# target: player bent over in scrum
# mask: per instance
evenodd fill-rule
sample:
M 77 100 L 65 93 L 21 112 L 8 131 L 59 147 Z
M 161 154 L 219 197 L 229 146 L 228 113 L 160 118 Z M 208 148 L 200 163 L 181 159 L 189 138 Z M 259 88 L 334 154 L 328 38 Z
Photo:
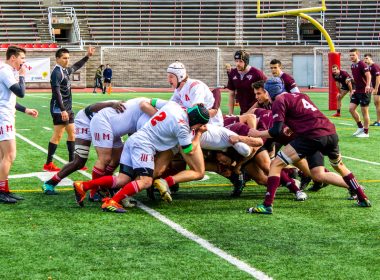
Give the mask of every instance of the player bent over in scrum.
M 178 145 L 180 145 L 185 155 L 185 159 L 190 165 L 192 155 L 200 151 L 199 143 L 200 133 L 197 132 L 193 141 L 191 129 L 197 130 L 210 119 L 208 111 L 201 103 L 185 111 L 181 106 L 173 102 L 169 102 L 151 118 L 149 122 L 138 131 L 128 138 L 124 146 L 123 152 L 121 157 L 120 172 L 117 177 L 107 176 L 98 179 L 85 182 L 74 182 L 74 189 L 77 202 L 81 207 L 87 191 L 98 186 L 110 188 L 114 186 L 122 186 L 121 190 L 116 193 L 112 198 L 107 198 L 103 200 L 102 210 L 119 213 L 127 212 L 120 204 L 122 200 L 152 186 L 154 166 L 154 157 L 157 152 L 168 150 Z M 203 172 L 199 174 L 191 170 L 187 170 L 183 171 L 178 174 L 178 181 L 183 182 L 200 179 L 204 174 L 204 168 Z M 163 189 L 159 188 L 160 193 L 164 200 L 171 201 L 171 197 L 168 189 Z
M 95 113 L 106 107 L 110 107 L 119 113 L 123 112 L 125 108 L 121 101 L 109 101 L 107 102 L 102 102 L 90 105 L 83 109 L 78 112 L 74 120 L 75 130 L 75 150 L 74 157 L 73 161 L 68 163 L 57 173 L 50 179 L 44 182 L 42 189 L 45 194 L 49 195 L 53 195 L 57 194 L 55 188 L 61 180 L 65 178 L 74 172 L 83 168 L 87 161 L 91 144 L 91 138 L 90 123 Z
M 313 179 L 321 182 L 348 188 L 357 195 L 358 201 L 358 206 L 370 208 L 371 204 L 355 177 L 347 167 L 343 164 L 338 145 L 338 136 L 336 132 L 334 124 L 330 122 L 314 104 L 307 95 L 298 93 L 298 94 L 283 93 L 283 88 L 282 81 L 277 78 L 272 78 L 266 82 L 265 88 L 268 92 L 274 101 L 272 109 L 274 123 L 271 129 L 264 131 L 255 131 L 251 136 L 269 138 L 278 136 L 281 133 L 284 123 L 294 132 L 295 138 L 279 152 L 275 159 L 271 162 L 268 180 L 266 196 L 263 203 L 246 210 L 250 213 L 267 214 L 272 214 L 274 197 L 280 181 L 280 172 L 287 165 L 298 162 L 303 158 L 314 158 L 308 161 L 311 173 Z M 323 163 L 323 155 L 328 155 L 332 167 L 341 175 L 331 172 L 326 172 Z

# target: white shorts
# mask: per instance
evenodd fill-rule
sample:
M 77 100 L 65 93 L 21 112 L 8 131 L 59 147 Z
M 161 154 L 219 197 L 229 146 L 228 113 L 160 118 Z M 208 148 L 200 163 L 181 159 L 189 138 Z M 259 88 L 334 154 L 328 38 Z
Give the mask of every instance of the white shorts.
M 11 121 L 7 120 L 1 120 L 0 123 L 0 141 L 13 140 L 15 140 L 15 123 Z
M 119 148 L 123 146 L 123 143 L 120 136 L 114 136 L 112 128 L 110 123 L 103 118 L 98 114 L 96 114 L 92 119 L 90 123 L 90 128 L 92 140 L 94 147 L 109 148 Z
M 150 145 L 142 145 L 141 142 L 136 139 L 131 135 L 126 142 L 123 149 L 120 160 L 120 164 L 125 165 L 134 169 L 141 168 L 146 168 L 154 170 L 154 156 L 156 152 L 155 148 Z
M 75 117 L 74 121 L 75 129 L 75 137 L 79 139 L 91 141 L 92 139 L 90 128 L 90 120 L 84 112 L 84 110 L 80 110 Z

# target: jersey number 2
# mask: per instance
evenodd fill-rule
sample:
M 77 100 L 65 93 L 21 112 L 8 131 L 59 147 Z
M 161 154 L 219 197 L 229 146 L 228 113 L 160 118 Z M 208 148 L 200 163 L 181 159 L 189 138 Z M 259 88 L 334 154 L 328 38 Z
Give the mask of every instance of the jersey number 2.
M 157 115 L 153 118 L 152 117 L 151 122 L 152 126 L 154 126 L 158 123 L 157 122 L 163 121 L 166 117 L 166 113 L 162 111 L 161 113 Z

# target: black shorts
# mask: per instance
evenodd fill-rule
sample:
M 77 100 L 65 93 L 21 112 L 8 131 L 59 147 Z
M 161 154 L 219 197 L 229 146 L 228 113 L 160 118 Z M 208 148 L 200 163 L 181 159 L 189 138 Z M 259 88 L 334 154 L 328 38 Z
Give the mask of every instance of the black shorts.
M 337 134 L 332 134 L 334 135 L 330 135 L 319 137 L 320 138 L 309 139 L 301 137 L 296 138 L 289 143 L 296 151 L 300 158 L 305 158 L 312 161 L 312 165 L 318 164 L 312 167 L 323 166 L 323 159 L 321 163 L 321 159 L 317 157 L 323 157 L 323 155 L 327 156 L 331 159 L 337 159 L 340 155 L 338 141 L 339 143 L 339 139 Z
M 153 169 L 145 168 L 139 168 L 133 169 L 133 167 L 122 164 L 120 164 L 120 167 L 119 172 L 128 176 L 132 179 L 130 180 L 134 180 L 137 178 L 135 177 L 144 176 L 153 177 Z
M 360 104 L 361 107 L 365 107 L 369 106 L 371 99 L 371 94 L 369 93 L 356 93 L 352 94 L 350 102 L 351 103 L 358 105 Z
M 53 124 L 56 125 L 66 125 L 74 123 L 74 112 L 68 110 L 69 120 L 65 121 L 62 120 L 61 113 L 51 113 L 52 118 L 53 120 Z
M 104 83 L 111 83 L 111 78 L 104 78 Z

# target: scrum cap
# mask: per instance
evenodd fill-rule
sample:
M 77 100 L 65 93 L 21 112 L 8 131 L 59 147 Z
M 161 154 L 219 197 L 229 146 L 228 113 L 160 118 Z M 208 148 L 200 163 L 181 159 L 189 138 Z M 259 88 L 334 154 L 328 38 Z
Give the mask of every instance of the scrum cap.
M 189 118 L 189 125 L 190 127 L 197 124 L 207 124 L 210 118 L 208 110 L 204 105 L 200 103 L 192 107 L 187 109 L 187 111 Z
M 278 77 L 271 77 L 266 81 L 264 85 L 264 89 L 268 92 L 272 100 L 274 100 L 276 96 L 286 91 L 285 90 L 284 84 L 282 79 Z
M 174 74 L 177 78 L 178 84 L 182 82 L 187 76 L 186 70 L 184 64 L 180 62 L 177 61 L 169 65 L 167 69 L 167 73 L 169 73 Z

